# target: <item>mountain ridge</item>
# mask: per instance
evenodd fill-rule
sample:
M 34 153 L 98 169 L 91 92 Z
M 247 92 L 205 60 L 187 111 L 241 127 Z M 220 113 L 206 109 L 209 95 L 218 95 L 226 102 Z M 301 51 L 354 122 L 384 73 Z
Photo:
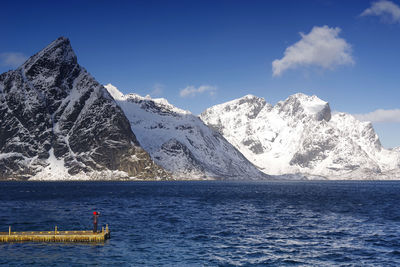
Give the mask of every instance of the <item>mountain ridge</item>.
M 217 130 L 252 162 L 266 173 L 273 175 L 287 173 L 300 173 L 307 176 L 321 176 L 333 179 L 400 179 L 400 158 L 399 154 L 383 148 L 375 132 L 371 123 L 358 121 L 351 115 L 344 113 L 336 113 L 332 115 L 329 104 L 315 96 L 309 96 L 299 93 L 289 97 L 273 106 L 261 98 L 245 96 L 207 109 L 199 116 L 205 123 Z
M 187 111 L 178 108 L 172 105 L 164 98 L 153 99 L 135 94 L 123 94 L 114 86 L 109 84 L 105 86 L 114 97 L 130 121 L 132 129 L 136 134 L 139 141 L 156 163 L 162 166 L 173 174 L 176 179 L 184 179 L 189 177 L 193 179 L 232 179 L 241 180 L 245 179 L 264 180 L 275 180 L 276 178 L 263 174 L 217 132 L 206 126 L 198 117 Z

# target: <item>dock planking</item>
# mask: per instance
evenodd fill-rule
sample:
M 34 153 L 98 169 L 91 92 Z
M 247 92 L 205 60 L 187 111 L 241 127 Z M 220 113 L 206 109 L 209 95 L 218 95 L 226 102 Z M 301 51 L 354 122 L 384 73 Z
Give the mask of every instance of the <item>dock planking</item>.
M 0 232 L 0 242 L 103 242 L 110 238 L 110 232 L 107 224 L 106 229 L 102 228 L 102 231 L 95 233 L 92 231 L 87 230 L 79 231 L 58 231 L 56 226 L 54 231 L 35 231 L 13 232 L 11 231 L 11 227 L 9 228 L 9 232 Z

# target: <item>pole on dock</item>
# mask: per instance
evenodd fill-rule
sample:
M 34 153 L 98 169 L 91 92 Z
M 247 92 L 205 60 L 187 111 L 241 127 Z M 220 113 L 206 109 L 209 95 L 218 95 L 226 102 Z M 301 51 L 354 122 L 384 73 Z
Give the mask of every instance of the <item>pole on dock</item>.
M 102 232 L 104 235 L 104 225 L 102 228 Z
M 9 235 L 11 235 L 11 226 L 9 226 Z
M 106 224 L 106 232 L 108 232 L 109 231 L 108 224 Z
M 55 226 L 55 236 L 57 233 L 57 226 Z

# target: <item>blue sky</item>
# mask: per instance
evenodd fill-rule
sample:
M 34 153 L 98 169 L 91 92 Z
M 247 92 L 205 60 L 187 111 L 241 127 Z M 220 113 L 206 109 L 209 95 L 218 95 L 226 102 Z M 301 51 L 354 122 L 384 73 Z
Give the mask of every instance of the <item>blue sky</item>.
M 332 110 L 355 114 L 372 121 L 384 147 L 400 146 L 400 7 L 400 0 L 360 1 L 311 0 L 307 1 L 189 1 L 3 1 L 0 18 L 2 26 L 0 49 L 0 73 L 15 68 L 23 59 L 32 55 L 61 35 L 69 38 L 81 64 L 102 84 L 111 83 L 125 93 L 133 92 L 143 95 L 149 94 L 153 97 L 163 97 L 176 106 L 198 114 L 208 107 L 249 94 L 260 96 L 273 104 L 297 92 L 316 95 L 330 103 Z M 272 64 L 275 60 L 277 66 L 274 70 Z

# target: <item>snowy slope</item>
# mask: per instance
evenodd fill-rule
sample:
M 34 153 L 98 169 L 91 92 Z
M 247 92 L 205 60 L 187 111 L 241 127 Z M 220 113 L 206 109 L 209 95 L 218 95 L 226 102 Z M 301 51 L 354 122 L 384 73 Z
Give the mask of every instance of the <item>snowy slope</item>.
M 273 106 L 269 104 L 263 99 L 251 95 L 209 108 L 200 115 L 201 119 L 208 125 L 217 130 L 252 162 L 267 174 L 299 173 L 310 175 L 322 176 L 332 179 L 400 179 L 400 155 L 398 151 L 383 149 L 371 123 L 357 121 L 353 116 L 344 113 L 332 114 L 328 103 L 315 96 L 309 96 L 302 94 L 295 94 Z
M 200 119 L 189 112 L 175 107 L 162 98 L 154 99 L 133 94 L 124 95 L 114 86 L 109 84 L 105 86 L 120 106 L 129 120 L 139 142 L 145 150 L 149 152 L 155 162 L 173 173 L 174 177 L 180 179 L 272 179 L 267 175 L 261 172 L 217 132 L 206 126 Z
M 50 179 L 54 180 L 67 179 L 112 179 L 134 177 L 164 177 L 168 175 L 163 169 L 157 166 L 140 146 L 130 128 L 128 120 L 104 87 L 97 82 L 88 72 L 77 63 L 77 59 L 68 39 L 61 37 L 33 56 L 17 69 L 0 75 L 0 179 L 16 178 L 21 179 Z

